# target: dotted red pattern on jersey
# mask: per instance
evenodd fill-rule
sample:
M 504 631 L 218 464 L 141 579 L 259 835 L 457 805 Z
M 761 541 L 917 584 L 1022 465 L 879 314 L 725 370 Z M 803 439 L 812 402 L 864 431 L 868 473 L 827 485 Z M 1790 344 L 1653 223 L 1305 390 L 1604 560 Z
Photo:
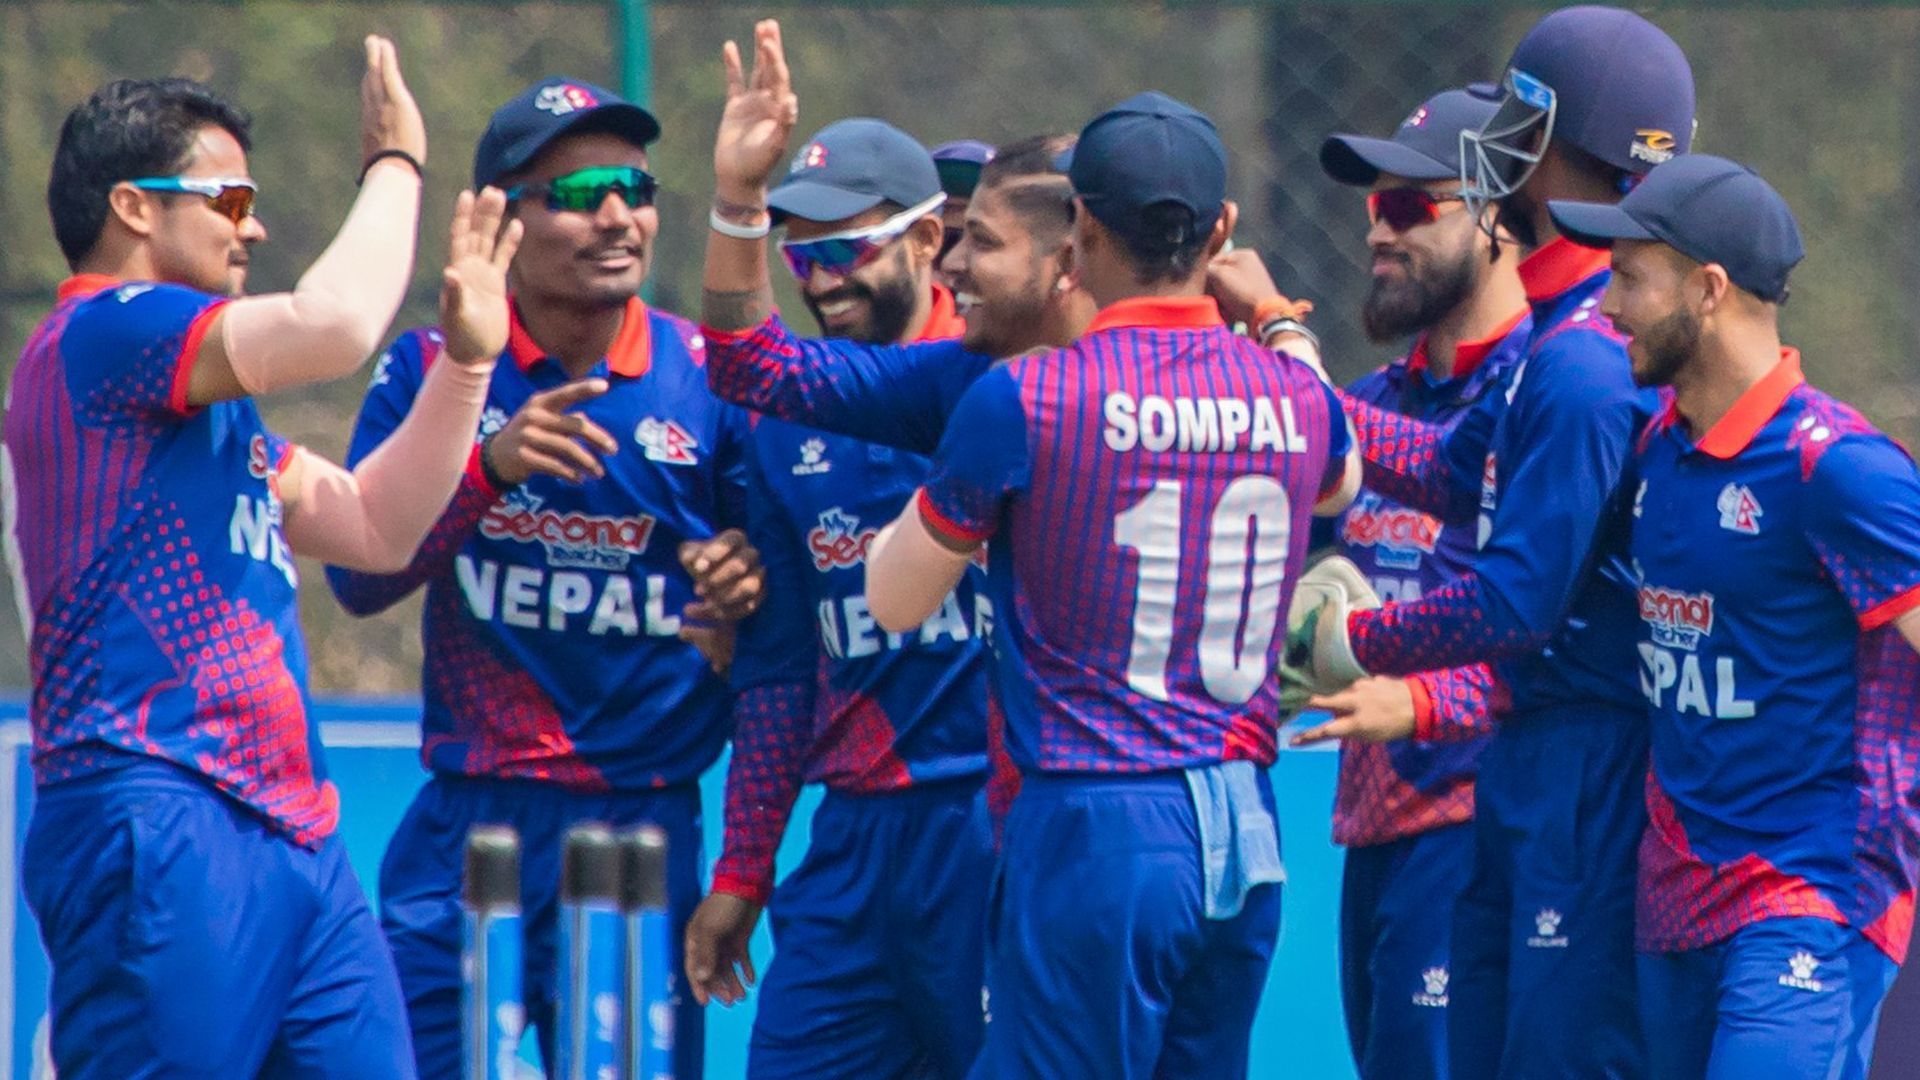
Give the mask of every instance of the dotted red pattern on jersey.
M 1430 704 L 1430 711 L 1419 719 L 1415 738 L 1425 741 L 1460 741 L 1491 735 L 1497 727 L 1497 716 L 1505 699 L 1498 693 L 1497 677 L 1487 664 L 1475 664 L 1456 668 L 1418 673 L 1408 677 L 1419 683 Z
M 1364 458 L 1364 486 L 1404 506 L 1450 517 L 1461 497 L 1454 489 L 1450 469 L 1442 451 L 1448 427 L 1372 404 L 1341 391 L 1338 398 L 1353 426 Z
M 902 790 L 913 784 L 908 766 L 895 751 L 899 733 L 879 702 L 864 694 L 835 689 L 826 682 L 824 656 L 821 662 L 822 672 L 815 711 L 816 731 L 809 755 L 808 782 L 820 782 L 835 790 L 857 794 L 874 794 Z
M 989 774 L 986 789 L 987 803 L 997 848 L 1003 839 L 1005 822 L 1021 786 L 1021 774 L 1007 747 L 1006 718 L 997 694 L 989 696 L 987 720 Z
M 1860 803 L 1855 835 L 1855 864 L 1860 870 L 1855 894 L 1841 901 L 1850 920 L 1896 963 L 1904 962 L 1914 920 L 1916 863 L 1920 858 L 1920 811 L 1914 796 L 1920 789 L 1920 657 L 1895 627 L 1889 626 L 1861 634 L 1857 663 L 1856 759 Z
M 1473 819 L 1476 789 L 1472 773 L 1456 774 L 1435 790 L 1425 791 L 1401 778 L 1386 745 L 1354 741 L 1342 746 L 1333 817 L 1333 839 L 1336 844 L 1352 847 L 1380 844 Z
M 607 779 L 578 752 L 553 701 L 528 671 L 501 658 L 465 611 L 457 583 L 440 576 L 429 586 L 423 623 L 424 677 L 429 689 L 444 702 L 455 726 L 453 733 L 429 733 L 423 741 L 422 760 L 430 770 L 477 776 L 540 780 L 580 791 L 608 791 Z
M 763 400 L 770 388 L 808 374 L 797 341 L 777 314 L 772 315 L 750 331 L 742 333 L 722 333 L 709 328 L 704 329 L 709 383 L 716 395 L 726 400 L 746 403 L 754 408 L 777 413 Z
M 764 903 L 772 892 L 776 853 L 801 787 L 812 725 L 814 688 L 803 683 L 757 685 L 738 694 L 735 706 L 736 727 L 724 801 L 724 846 L 714 870 L 713 890 Z
M 1385 745 L 1353 741 L 1342 745 L 1332 828 L 1333 842 L 1345 846 L 1370 846 L 1471 820 L 1474 809 L 1474 785 L 1479 755 L 1493 726 L 1486 712 L 1491 675 L 1484 664 L 1419 675 L 1435 711 L 1428 724 L 1448 737 L 1439 743 L 1407 740 Z
M 1470 572 L 1417 600 L 1390 604 L 1375 610 L 1352 613 L 1348 629 L 1355 657 L 1369 673 L 1402 675 L 1466 665 L 1491 657 L 1502 657 L 1532 648 L 1525 628 L 1517 626 L 1503 634 L 1487 617 L 1477 594 L 1477 580 Z
M 1821 918 L 1844 924 L 1849 922 L 1835 903 L 1802 877 L 1786 874 L 1756 853 L 1714 866 L 1702 861 L 1693 851 L 1675 808 L 1650 768 L 1645 787 L 1650 822 L 1640 845 L 1636 938 L 1640 950 L 1662 952 L 1699 948 L 1725 939 L 1744 926 L 1768 918 L 1801 917 Z

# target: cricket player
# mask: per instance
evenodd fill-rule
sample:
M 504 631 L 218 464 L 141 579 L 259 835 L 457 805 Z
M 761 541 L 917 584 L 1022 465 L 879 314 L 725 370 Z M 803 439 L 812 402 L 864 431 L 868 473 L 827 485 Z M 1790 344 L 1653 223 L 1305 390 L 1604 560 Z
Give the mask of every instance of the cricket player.
M 748 537 L 768 568 L 768 601 L 742 628 L 732 677 L 739 694 L 726 801 L 726 839 L 711 891 L 686 927 L 689 980 L 699 1000 L 739 1001 L 754 972 L 747 945 L 770 896 L 776 954 L 759 995 L 747 1065 L 752 1077 L 964 1075 L 981 1045 L 986 889 L 994 848 L 985 794 L 990 697 L 984 640 L 990 617 L 977 567 L 923 626 L 902 635 L 881 632 L 865 606 L 863 566 L 872 538 L 926 478 L 926 458 L 764 416 L 754 426 L 748 465 Z M 879 120 L 834 122 L 810 139 L 767 202 L 788 230 L 781 248 L 823 330 L 878 344 L 958 338 L 963 330 L 949 291 L 932 278 L 940 243 L 941 178 L 929 153 L 910 137 Z M 799 790 L 808 781 L 826 785 L 806 858 L 773 892 L 774 857 Z
M 1455 1077 L 1640 1076 L 1645 1068 L 1632 968 L 1635 853 L 1645 822 L 1643 783 L 1648 724 L 1637 682 L 1635 585 L 1626 559 L 1621 479 L 1635 433 L 1653 407 L 1632 382 L 1623 337 L 1598 309 L 1607 281 L 1606 254 L 1559 236 L 1545 206 L 1552 197 L 1614 201 L 1653 165 L 1687 149 L 1693 126 L 1693 83 L 1686 57 L 1666 34 L 1636 14 L 1613 8 L 1575 6 L 1547 15 L 1525 36 L 1506 65 L 1495 116 L 1466 140 L 1463 183 L 1469 209 L 1496 202 L 1499 222 L 1530 252 L 1518 269 L 1534 316 L 1526 352 L 1505 393 L 1486 397 L 1449 431 L 1360 403 L 1352 407 L 1373 489 L 1460 525 L 1477 519 L 1479 550 L 1472 571 L 1419 599 L 1352 614 L 1333 600 L 1309 614 L 1295 634 L 1323 690 L 1369 674 L 1406 674 L 1483 661 L 1494 665 L 1501 726 L 1481 760 L 1476 793 L 1475 871 L 1455 913 L 1448 1046 Z M 1413 726 L 1372 712 L 1336 717 L 1322 734 L 1404 737 Z
M 1266 771 L 1276 751 L 1274 662 L 1292 577 L 1304 566 L 1311 510 L 1344 508 L 1359 480 L 1339 407 L 1311 367 L 1233 334 L 1204 290 L 1208 258 L 1224 247 L 1236 214 L 1225 198 L 1226 155 L 1210 120 L 1185 105 L 1152 91 L 1127 100 L 1089 123 L 1072 152 L 1075 275 L 1103 309 L 1074 346 L 1013 360 L 979 378 L 959 402 L 920 495 L 876 540 L 868 556 L 867 603 L 881 628 L 902 633 L 936 612 L 988 539 L 997 683 L 1008 718 L 1008 747 L 1023 773 L 988 911 L 988 1031 L 979 1071 L 987 1076 L 1230 1077 L 1247 1074 L 1249 1033 L 1277 935 L 1280 912 L 1279 835 Z
M 766 241 L 773 224 L 767 197 L 773 172 L 783 163 L 798 108 L 775 19 L 756 23 L 752 69 L 744 71 L 736 44 L 727 42 L 728 104 L 715 151 L 716 186 L 702 296 L 702 330 L 708 342 L 708 381 L 718 396 L 768 415 L 924 455 L 936 449 L 952 410 L 969 385 L 1000 358 L 1038 347 L 1070 343 L 1092 318 L 1095 304 L 1068 274 L 1069 189 L 1043 149 L 1030 144 L 1015 162 L 1009 152 L 985 168 L 968 209 L 967 233 L 948 256 L 955 276 L 957 309 L 967 322 L 962 338 L 883 346 L 841 338 L 801 339 L 774 310 Z
M 994 157 L 994 147 L 977 140 L 957 140 L 934 147 L 931 152 L 946 199 L 942 207 L 943 233 L 941 245 L 934 266 L 935 279 L 950 288 L 954 285 L 946 270 L 946 258 L 964 235 L 967 210 L 984 166 Z
M 1760 176 L 1724 158 L 1689 154 L 1657 167 L 1619 205 L 1556 201 L 1549 206 L 1561 234 L 1613 250 L 1613 274 L 1601 308 L 1627 334 L 1634 379 L 1663 388 L 1662 407 L 1638 442 L 1630 544 L 1638 585 L 1640 682 L 1652 712 L 1652 769 L 1645 788 L 1650 825 L 1641 844 L 1638 934 L 1641 1001 L 1652 1076 L 1866 1080 L 1879 1009 L 1911 937 L 1920 818 L 1910 795 L 1920 764 L 1920 656 L 1920 476 L 1908 454 L 1853 410 L 1804 381 L 1799 350 L 1781 347 L 1777 316 L 1804 248 L 1791 209 Z
M 230 299 L 225 294 L 265 230 L 253 216 L 249 121 L 243 112 L 192 80 L 123 80 L 106 85 L 67 115 L 55 153 L 48 198 L 56 236 L 74 272 L 13 371 L 6 427 L 10 554 L 29 615 L 36 804 L 22 854 L 22 882 L 52 963 L 51 1054 L 63 1078 L 178 1076 L 397 1078 L 415 1075 L 399 985 L 370 908 L 335 833 L 339 809 L 306 708 L 306 655 L 297 620 L 295 554 L 378 571 L 404 566 L 457 485 L 494 357 L 507 338 L 505 268 L 518 240 L 498 190 L 459 198 L 441 299 L 444 354 L 385 448 L 347 471 L 268 431 L 251 397 L 350 374 L 378 347 L 410 278 L 426 135 L 390 42 L 369 36 L 362 99 L 361 190 L 336 238 L 291 292 Z
M 715 762 L 730 732 L 731 693 L 684 634 L 683 618 L 706 611 L 680 564 L 678 546 L 744 522 L 745 415 L 707 391 L 697 329 L 638 300 L 660 226 L 647 148 L 661 132 L 654 116 L 593 84 L 552 77 L 531 86 L 495 111 L 474 153 L 474 181 L 505 188 L 526 237 L 512 266 L 512 330 L 487 388 L 486 410 L 464 433 L 471 452 L 460 486 L 415 559 L 398 573 L 329 572 L 336 596 L 355 614 L 382 611 L 425 584 L 422 761 L 432 775 L 391 839 L 380 873 L 381 918 L 401 975 L 422 1076 L 457 1077 L 460 1064 L 461 863 L 465 834 L 474 823 L 510 823 L 522 837 L 527 1016 L 552 1062 L 558 865 L 565 831 L 581 821 L 660 826 L 669 835 L 668 906 L 677 927 L 698 903 L 702 872 L 699 776 Z M 403 334 L 377 367 L 349 448 L 352 461 L 380 453 L 444 350 L 440 331 L 424 327 Z M 703 1054 L 703 1010 L 684 994 L 675 1011 L 675 1075 L 698 1078 Z
M 1414 725 L 1414 737 L 1383 744 L 1355 740 L 1342 744 L 1332 838 L 1346 849 L 1341 905 L 1341 991 L 1356 1069 L 1367 1080 L 1416 1080 L 1447 1077 L 1446 1027 L 1452 911 L 1471 869 L 1474 774 L 1489 733 L 1490 669 L 1478 664 L 1397 678 L 1370 678 L 1329 699 L 1337 715 L 1347 704 L 1389 707 Z M 1361 319 L 1370 340 L 1383 343 L 1413 339 L 1410 353 L 1351 384 L 1346 393 L 1356 399 L 1445 427 L 1488 395 L 1501 393 L 1531 334 L 1531 317 L 1517 272 L 1518 248 L 1468 212 L 1460 193 L 1460 133 L 1479 130 L 1496 110 L 1492 99 L 1456 88 L 1422 102 L 1387 139 L 1348 134 L 1330 136 L 1321 147 L 1321 166 L 1335 182 L 1367 189 L 1372 278 Z M 1336 551 L 1354 562 L 1382 598 L 1416 601 L 1472 566 L 1475 533 L 1364 488 L 1352 507 L 1330 524 Z

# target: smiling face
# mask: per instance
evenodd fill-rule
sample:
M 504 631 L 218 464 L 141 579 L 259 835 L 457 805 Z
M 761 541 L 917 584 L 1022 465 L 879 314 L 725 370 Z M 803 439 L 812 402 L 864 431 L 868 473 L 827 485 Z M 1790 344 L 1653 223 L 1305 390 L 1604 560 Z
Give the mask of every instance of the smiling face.
M 1652 241 L 1620 240 L 1613 245 L 1611 278 L 1600 307 L 1620 332 L 1630 335 L 1627 349 L 1636 385 L 1648 387 L 1671 385 L 1696 353 L 1701 333 L 1700 317 L 1689 304 L 1688 280 L 1700 267 L 1665 244 Z
M 515 293 L 526 302 L 573 307 L 610 307 L 623 305 L 636 295 L 646 277 L 659 227 L 658 209 L 652 205 L 629 208 L 618 192 L 610 192 L 594 210 L 551 210 L 540 195 L 529 194 L 515 201 L 514 210 L 525 231 L 512 268 Z M 563 136 L 548 146 L 515 183 L 531 186 L 584 169 L 605 166 L 647 167 L 646 150 L 613 133 L 593 132 Z
M 255 216 L 236 225 L 228 216 L 214 209 L 209 199 L 197 193 L 140 191 L 137 195 L 150 203 L 146 241 L 155 277 L 213 293 L 237 295 L 244 287 L 251 246 L 266 239 L 266 229 Z M 178 174 L 183 177 L 241 179 L 250 177 L 246 152 L 228 130 L 211 124 L 198 131 L 188 163 Z
M 870 261 L 847 274 L 836 274 L 816 265 L 798 283 L 802 299 L 825 335 L 876 344 L 898 343 L 909 327 L 928 279 L 941 232 L 940 218 L 931 214 L 916 221 L 900 236 L 888 242 Z M 791 216 L 785 222 L 786 240 L 801 242 L 877 225 L 900 212 L 899 208 L 884 203 L 857 215 L 827 223 Z
M 963 341 L 968 349 L 998 357 L 1010 356 L 1045 343 L 1040 336 L 1047 304 L 1063 275 L 1059 252 L 1065 236 L 1062 228 L 1051 242 L 1036 236 L 1027 219 L 1013 206 L 1007 187 L 977 188 L 967 214 L 964 234 L 944 262 L 967 326 Z
M 1489 262 L 1488 241 L 1457 195 L 1460 186 L 1457 180 L 1418 182 L 1383 174 L 1373 185 L 1374 193 L 1416 190 L 1433 197 L 1434 219 L 1397 229 L 1385 214 L 1372 223 L 1366 238 L 1372 257 L 1370 288 L 1363 307 L 1363 324 L 1369 338 L 1376 342 L 1395 341 L 1430 327 L 1470 296 Z

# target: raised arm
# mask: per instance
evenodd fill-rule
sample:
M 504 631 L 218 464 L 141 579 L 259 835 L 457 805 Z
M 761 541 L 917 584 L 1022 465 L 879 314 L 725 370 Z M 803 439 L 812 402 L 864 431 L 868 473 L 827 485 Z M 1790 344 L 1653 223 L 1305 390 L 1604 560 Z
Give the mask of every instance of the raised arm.
M 422 177 L 414 163 L 425 162 L 426 140 L 420 113 L 400 73 L 395 47 L 383 37 L 366 38 L 367 68 L 362 84 L 362 161 L 370 162 L 359 194 L 337 236 L 292 291 L 238 299 L 212 311 L 190 359 L 185 403 L 196 406 L 331 380 L 354 372 L 373 354 L 401 304 L 412 272 Z

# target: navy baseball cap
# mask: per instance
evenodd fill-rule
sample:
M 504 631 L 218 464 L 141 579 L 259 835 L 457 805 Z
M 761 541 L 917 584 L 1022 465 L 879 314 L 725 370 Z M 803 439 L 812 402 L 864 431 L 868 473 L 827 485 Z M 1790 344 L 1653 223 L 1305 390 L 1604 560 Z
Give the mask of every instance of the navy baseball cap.
M 1688 152 L 1694 129 L 1695 89 L 1690 65 L 1683 51 L 1663 30 L 1635 12 L 1605 6 L 1576 6 L 1554 11 L 1537 22 L 1514 50 L 1507 67 L 1539 81 L 1554 92 L 1555 102 L 1552 139 L 1565 141 L 1617 168 L 1641 174 L 1674 156 Z
M 1323 142 L 1319 157 L 1323 170 L 1338 183 L 1356 186 L 1370 186 L 1384 173 L 1418 181 L 1457 179 L 1461 172 L 1460 132 L 1480 129 L 1494 114 L 1498 105 L 1485 93 L 1453 88 L 1435 95 L 1409 114 L 1391 138 L 1384 139 L 1353 134 L 1334 134 Z
M 969 198 L 976 187 L 983 168 L 994 157 L 994 147 L 976 140 L 958 140 L 936 146 L 931 152 L 944 191 L 952 198 Z
M 1226 196 L 1227 152 L 1210 117 L 1158 91 L 1147 91 L 1121 102 L 1093 119 L 1081 132 L 1075 146 L 1061 154 L 1056 163 L 1068 175 L 1074 192 L 1094 216 L 1109 228 L 1125 233 L 1134 227 L 1139 210 L 1169 202 L 1192 212 L 1196 232 L 1206 232 L 1219 218 Z
M 491 118 L 476 147 L 473 172 L 475 189 L 493 183 L 525 167 L 552 141 L 565 134 L 582 131 L 607 131 L 624 137 L 637 146 L 645 147 L 658 138 L 662 130 L 654 115 L 603 88 L 578 80 L 555 76 L 539 81 L 500 107 Z
M 1604 248 L 1621 239 L 1660 241 L 1699 263 L 1719 263 L 1735 284 L 1763 300 L 1778 303 L 1786 297 L 1788 275 L 1806 254 L 1796 220 L 1784 199 L 1757 173 L 1733 161 L 1706 154 L 1682 155 L 1653 169 L 1619 204 L 1550 200 L 1549 210 L 1559 230 L 1577 243 Z
M 836 221 L 860 214 L 886 201 L 911 209 L 943 193 L 941 180 L 933 158 L 917 140 L 882 120 L 870 118 L 852 118 L 838 121 L 817 132 L 795 155 L 786 178 L 769 194 L 769 206 L 776 223 L 791 215 L 818 222 Z

